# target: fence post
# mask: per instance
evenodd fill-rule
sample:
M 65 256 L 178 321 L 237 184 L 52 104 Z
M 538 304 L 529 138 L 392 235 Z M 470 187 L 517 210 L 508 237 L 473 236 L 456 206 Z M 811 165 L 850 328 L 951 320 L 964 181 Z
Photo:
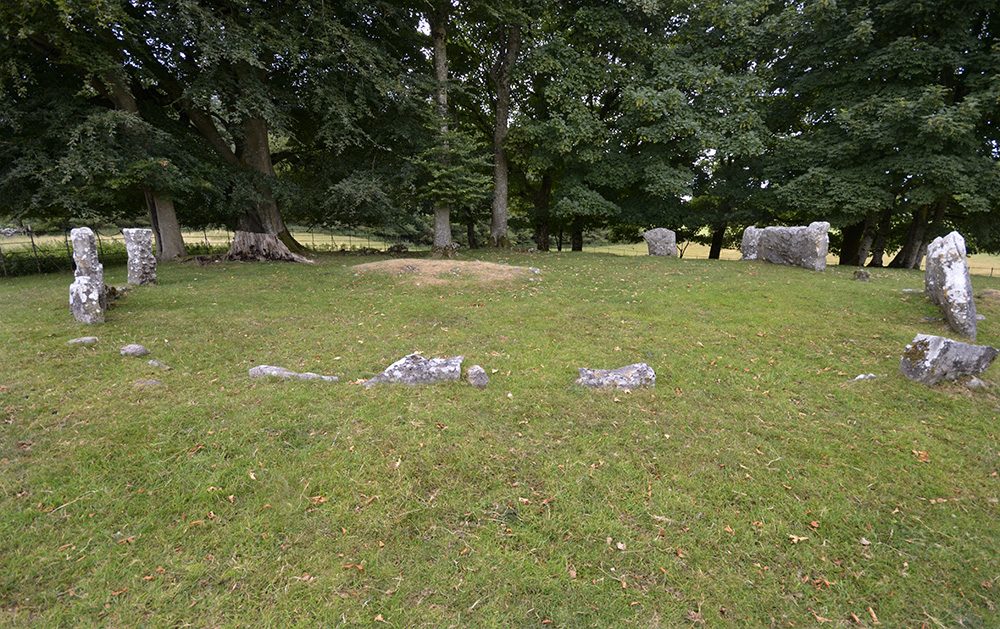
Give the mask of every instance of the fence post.
M 28 225 L 27 230 L 31 241 L 33 252 L 34 257 L 36 264 L 36 269 L 39 274 L 41 274 L 41 270 L 40 263 L 38 257 L 38 253 L 36 245 L 33 236 L 33 231 L 30 225 Z

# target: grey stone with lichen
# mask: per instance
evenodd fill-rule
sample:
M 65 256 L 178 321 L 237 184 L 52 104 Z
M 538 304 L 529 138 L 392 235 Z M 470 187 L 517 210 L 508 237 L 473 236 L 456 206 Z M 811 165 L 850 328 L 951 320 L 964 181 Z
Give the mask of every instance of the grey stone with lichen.
M 365 382 L 364 386 L 369 387 L 382 383 L 400 383 L 409 385 L 424 384 L 430 384 L 446 381 L 456 381 L 460 379 L 463 356 L 444 358 L 425 358 L 417 354 L 411 354 L 395 362 L 378 375 Z
M 825 270 L 829 244 L 828 232 L 830 227 L 829 222 L 813 222 L 809 226 L 783 227 L 768 227 L 761 230 L 757 248 L 757 254 L 759 258 L 772 263 L 802 267 L 817 271 Z
M 152 234 L 152 229 L 123 229 L 122 231 L 128 255 L 128 284 L 141 285 L 155 284 L 157 264 L 153 251 Z
M 750 226 L 745 229 L 742 237 L 740 249 L 741 251 L 741 260 L 754 260 L 758 259 L 758 248 L 761 230 L 754 226 Z
M 638 363 L 611 370 L 584 368 L 578 368 L 579 376 L 576 382 L 584 386 L 594 388 L 610 388 L 631 390 L 639 387 L 654 386 L 656 377 L 653 369 L 645 363 Z
M 966 250 L 964 238 L 957 232 L 952 232 L 946 236 L 937 238 L 928 245 L 926 257 L 925 292 L 932 302 L 940 307 L 951 328 L 956 332 L 973 340 L 976 340 L 978 319 L 973 294 L 969 269 L 966 259 Z
M 99 339 L 95 336 L 84 336 L 67 341 L 67 344 L 92 345 L 97 343 Z
M 137 344 L 129 344 L 120 348 L 120 354 L 123 356 L 143 356 L 149 353 L 148 349 L 141 345 Z
M 966 376 L 975 376 L 981 373 L 993 363 L 999 353 L 996 348 L 960 342 L 937 336 L 918 334 L 911 343 L 906 346 L 899 367 L 900 372 L 909 379 L 928 385 L 932 385 L 945 380 L 953 380 Z
M 484 369 L 479 365 L 472 365 L 466 372 L 467 379 L 471 385 L 477 388 L 482 389 L 486 388 L 489 383 L 489 378 Z
M 254 378 L 273 377 L 283 379 L 318 380 L 329 382 L 337 382 L 340 380 L 335 376 L 326 376 L 310 372 L 294 372 L 284 368 L 267 365 L 261 365 L 249 369 L 249 377 Z
M 69 290 L 69 308 L 75 319 L 86 324 L 104 323 L 107 300 L 103 272 L 103 265 L 99 262 L 95 234 L 89 227 L 71 229 L 70 237 L 72 244 L 75 265 L 74 278 Z
M 653 256 L 678 257 L 678 252 L 676 242 L 676 235 L 674 231 L 662 227 L 649 230 L 643 233 L 643 237 L 647 244 L 648 250 L 648 255 Z

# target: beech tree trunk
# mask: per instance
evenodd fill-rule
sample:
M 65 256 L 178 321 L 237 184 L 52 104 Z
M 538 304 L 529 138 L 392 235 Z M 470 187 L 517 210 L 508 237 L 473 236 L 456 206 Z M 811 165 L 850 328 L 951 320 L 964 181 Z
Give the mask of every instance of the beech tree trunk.
M 727 226 L 727 222 L 715 228 L 712 234 L 712 238 L 709 255 L 709 259 L 720 259 L 721 251 Z
M 889 268 L 899 268 L 912 269 L 917 256 L 921 254 L 920 248 L 926 231 L 928 220 L 929 206 L 922 206 L 914 212 L 908 233 L 902 249 L 897 254 L 889 264 Z
M 267 122 L 260 116 L 248 118 L 243 125 L 243 136 L 238 157 L 241 164 L 263 176 L 263 182 L 257 185 L 257 189 L 262 198 L 238 217 L 233 241 L 226 255 L 227 260 L 312 262 L 297 252 L 304 251 L 304 247 L 294 239 L 288 231 L 277 203 L 266 180 L 274 178 L 275 174 L 270 153 Z
M 583 227 L 581 221 L 577 220 L 574 220 L 571 226 L 571 251 L 578 252 L 583 252 Z
M 873 212 L 867 216 L 864 222 L 864 230 L 858 248 L 856 263 L 857 266 L 865 266 L 873 244 L 877 231 L 877 227 L 880 215 L 880 213 Z
M 155 242 L 155 257 L 159 262 L 175 260 L 186 255 L 186 250 L 172 200 L 160 197 L 153 191 L 146 190 L 145 195 Z
M 490 76 L 496 88 L 496 100 L 493 137 L 494 153 L 493 193 L 489 242 L 491 246 L 505 248 L 509 246 L 508 226 L 508 200 L 509 184 L 507 155 L 505 145 L 508 128 L 511 88 L 511 73 L 519 52 L 521 40 L 521 26 L 514 25 L 505 29 L 501 36 L 500 51 L 497 61 L 490 70 Z
M 439 123 L 444 151 L 441 152 L 446 155 L 448 151 L 446 136 L 449 128 L 448 121 L 448 93 L 447 89 L 448 69 L 446 40 L 447 34 L 447 24 L 450 7 L 450 2 L 445 0 L 437 2 L 430 17 L 430 29 L 433 57 L 433 71 L 435 83 L 435 115 Z M 432 251 L 438 255 L 451 255 L 452 239 L 450 220 L 450 206 L 441 199 L 436 199 L 433 206 L 434 224 L 434 231 Z
M 866 225 L 866 221 L 859 221 L 858 223 L 848 226 L 842 230 L 842 241 L 839 259 L 839 264 L 843 266 L 863 266 L 863 261 L 859 262 L 858 258 L 861 242 L 864 235 Z
M 872 250 L 872 260 L 868 266 L 878 268 L 883 267 L 883 259 L 888 236 L 891 229 L 891 223 L 893 208 L 889 207 L 884 210 L 879 219 L 879 224 L 877 230 L 877 235 Z

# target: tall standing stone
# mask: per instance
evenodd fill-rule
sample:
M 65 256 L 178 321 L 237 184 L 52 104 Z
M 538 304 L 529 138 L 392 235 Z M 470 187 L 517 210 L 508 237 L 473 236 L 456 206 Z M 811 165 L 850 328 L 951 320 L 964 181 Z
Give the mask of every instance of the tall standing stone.
M 143 285 L 156 284 L 156 271 L 157 263 L 153 252 L 152 229 L 122 229 L 128 256 L 128 284 Z
M 75 278 L 70 287 L 70 296 L 69 300 L 71 312 L 78 321 L 89 324 L 105 322 L 106 297 L 103 273 L 103 265 L 99 262 L 95 234 L 89 227 L 71 229 L 70 238 L 72 243 L 75 266 Z
M 653 256 L 677 257 L 676 235 L 674 231 L 664 228 L 655 228 L 644 233 L 643 237 L 647 244 L 648 248 L 648 255 Z
M 760 235 L 763 230 L 759 229 L 754 226 L 751 226 L 746 228 L 743 234 L 740 250 L 742 255 L 740 260 L 757 260 Z
M 937 238 L 928 245 L 926 257 L 925 293 L 934 303 L 940 307 L 950 326 L 956 332 L 975 341 L 977 333 L 977 316 L 973 294 L 964 238 L 956 231 L 945 236 Z

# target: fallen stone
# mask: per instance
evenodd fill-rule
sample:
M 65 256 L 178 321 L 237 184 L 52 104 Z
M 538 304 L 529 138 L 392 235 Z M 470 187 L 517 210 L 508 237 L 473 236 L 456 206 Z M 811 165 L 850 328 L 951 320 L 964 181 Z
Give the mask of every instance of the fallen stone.
M 927 246 L 925 281 L 925 292 L 932 302 L 940 307 L 951 328 L 956 332 L 975 341 L 977 333 L 977 319 L 969 269 L 966 259 L 965 241 L 959 233 L 954 231 L 949 234 L 935 239 Z
M 446 358 L 425 358 L 417 354 L 411 354 L 397 361 L 391 365 L 382 373 L 363 383 L 367 388 L 382 383 L 401 383 L 409 385 L 424 384 L 430 384 L 445 381 L 456 381 L 460 379 L 461 373 L 462 356 Z
M 339 382 L 339 378 L 335 376 L 326 376 L 310 372 L 294 372 L 284 368 L 266 365 L 260 365 L 249 370 L 249 378 L 273 377 L 283 379 L 318 380 L 329 382 Z
M 677 257 L 676 235 L 674 231 L 662 227 L 649 230 L 644 233 L 643 237 L 647 244 L 648 250 L 648 255 L 654 256 Z
M 578 368 L 579 376 L 577 383 L 587 387 L 598 388 L 613 388 L 630 390 L 636 388 L 647 386 L 655 386 L 655 371 L 645 363 L 637 363 L 612 370 L 608 370 L 584 368 Z
M 902 357 L 899 368 L 901 373 L 912 380 L 931 386 L 943 380 L 953 380 L 961 377 L 980 374 L 994 362 L 999 352 L 996 348 L 965 343 L 937 336 L 918 334 L 911 343 L 907 345 Z
M 98 337 L 94 336 L 84 336 L 67 341 L 67 344 L 71 344 L 92 345 L 98 342 Z
M 818 271 L 825 270 L 829 244 L 828 231 L 830 226 L 829 222 L 814 222 L 806 227 L 768 227 L 761 230 L 758 245 L 758 257 L 771 263 L 796 266 Z
M 120 354 L 123 356 L 143 356 L 149 353 L 148 349 L 141 345 L 135 344 L 130 344 L 120 348 Z
M 122 231 L 128 256 L 128 283 L 135 285 L 147 285 L 156 283 L 156 272 L 157 264 L 153 249 L 151 229 L 123 229 Z
M 149 360 L 147 364 L 156 367 L 160 368 L 164 370 L 171 370 L 171 367 L 157 360 Z
M 870 271 L 863 269 L 858 269 L 854 271 L 854 278 L 855 280 L 867 282 L 870 281 L 871 275 Z
M 467 379 L 472 386 L 482 389 L 486 388 L 489 383 L 489 378 L 484 369 L 478 365 L 472 365 L 466 372 Z
M 761 230 L 754 226 L 750 226 L 745 229 L 742 239 L 740 248 L 742 256 L 740 260 L 754 260 L 758 259 L 758 248 Z

